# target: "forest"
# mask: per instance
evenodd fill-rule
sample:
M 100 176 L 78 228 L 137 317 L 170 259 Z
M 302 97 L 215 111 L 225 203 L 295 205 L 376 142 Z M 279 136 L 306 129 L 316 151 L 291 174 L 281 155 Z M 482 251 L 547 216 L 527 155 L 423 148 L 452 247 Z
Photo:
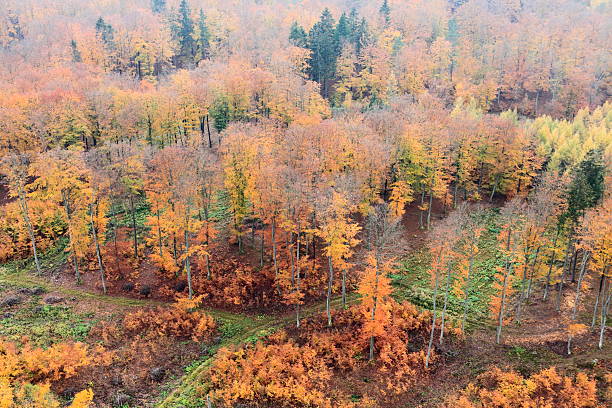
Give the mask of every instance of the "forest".
M 612 0 L 2 0 L 0 7 L 0 408 L 602 408 L 612 405 L 612 356 L 610 312 L 612 295 Z

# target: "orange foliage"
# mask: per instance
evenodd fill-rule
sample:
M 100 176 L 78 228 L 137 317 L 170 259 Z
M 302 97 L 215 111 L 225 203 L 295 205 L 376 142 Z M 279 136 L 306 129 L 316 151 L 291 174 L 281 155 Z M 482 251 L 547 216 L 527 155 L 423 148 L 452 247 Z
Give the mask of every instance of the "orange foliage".
M 514 372 L 505 372 L 496 367 L 479 376 L 478 385 L 470 384 L 458 397 L 454 397 L 444 405 L 449 408 L 513 408 L 536 407 L 573 408 L 592 408 L 599 407 L 596 397 L 596 383 L 581 372 L 574 378 L 561 376 L 553 366 L 526 378 Z

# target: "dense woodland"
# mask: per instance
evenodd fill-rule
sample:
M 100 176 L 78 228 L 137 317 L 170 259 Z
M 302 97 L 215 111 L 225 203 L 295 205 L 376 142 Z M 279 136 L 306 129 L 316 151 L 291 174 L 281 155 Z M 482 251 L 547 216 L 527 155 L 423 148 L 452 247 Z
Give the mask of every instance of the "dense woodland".
M 287 0 L 3 0 L 0 15 L 0 408 L 113 407 L 459 407 L 464 408 L 603 407 L 612 402 L 611 352 L 608 314 L 612 300 L 612 199 L 611 2 L 604 0 Z

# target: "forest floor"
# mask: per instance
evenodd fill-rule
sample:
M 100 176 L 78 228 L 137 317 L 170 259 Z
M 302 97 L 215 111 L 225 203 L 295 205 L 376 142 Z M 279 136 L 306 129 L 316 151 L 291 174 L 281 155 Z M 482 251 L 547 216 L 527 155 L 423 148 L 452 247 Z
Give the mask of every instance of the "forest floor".
M 495 344 L 495 331 L 488 318 L 487 301 L 492 289 L 492 274 L 496 264 L 495 243 L 496 230 L 494 210 L 482 219 L 488 226 L 488 233 L 483 235 L 481 256 L 477 263 L 479 272 L 475 276 L 468 335 L 459 341 L 451 340 L 436 349 L 444 359 L 431 374 L 420 379 L 393 407 L 438 408 L 446 396 L 460 390 L 491 366 L 514 369 L 525 376 L 554 365 L 571 374 L 583 370 L 601 382 L 612 367 L 612 346 L 609 340 L 601 351 L 596 347 L 597 335 L 594 330 L 574 340 L 573 354 L 567 356 L 566 349 L 565 319 L 555 309 L 555 291 L 547 302 L 541 301 L 541 288 L 534 288 L 534 293 L 527 305 L 520 326 L 513 321 L 504 328 L 502 345 Z M 0 336 L 15 341 L 26 335 L 36 345 L 44 346 L 61 341 L 94 341 L 88 338 L 91 329 L 100 322 L 112 322 L 132 311 L 168 304 L 168 300 L 161 297 L 146 298 L 135 293 L 126 294 L 116 290 L 111 296 L 101 295 L 93 279 L 80 286 L 72 283 L 65 261 L 65 252 L 61 248 L 48 251 L 43 258 L 44 276 L 36 276 L 28 262 L 0 266 L 0 299 L 13 296 L 21 298 L 19 303 L 0 312 Z M 180 343 L 174 345 L 177 354 L 162 356 L 151 364 L 163 364 L 169 372 L 161 383 L 146 380 L 138 389 L 126 390 L 109 385 L 105 399 L 110 407 L 117 392 L 126 392 L 134 397 L 129 406 L 171 408 L 203 406 L 196 393 L 196 387 L 205 379 L 207 370 L 217 350 L 221 347 L 255 342 L 279 329 L 292 326 L 295 321 L 294 312 L 262 311 L 251 313 L 238 313 L 228 310 L 206 307 L 205 311 L 217 320 L 220 337 L 205 350 Z M 427 270 L 428 260 L 424 230 L 418 228 L 419 214 L 413 209 L 403 218 L 406 232 L 397 273 L 392 276 L 397 301 L 408 300 L 423 309 L 430 309 L 432 297 Z M 304 306 L 302 313 L 304 318 L 322 313 L 325 307 L 323 300 Z M 450 319 L 457 318 L 461 305 L 451 297 L 449 308 Z M 575 288 L 572 284 L 565 286 L 562 299 L 573 296 Z M 443 208 L 434 206 L 434 219 L 442 218 Z M 581 321 L 589 320 L 589 310 L 581 310 Z M 593 299 L 586 295 L 582 303 L 592 308 Z M 335 298 L 332 305 L 335 309 L 341 307 L 341 299 Z M 348 300 L 349 305 L 358 302 L 358 298 L 352 294 Z M 26 288 L 42 288 L 33 296 Z

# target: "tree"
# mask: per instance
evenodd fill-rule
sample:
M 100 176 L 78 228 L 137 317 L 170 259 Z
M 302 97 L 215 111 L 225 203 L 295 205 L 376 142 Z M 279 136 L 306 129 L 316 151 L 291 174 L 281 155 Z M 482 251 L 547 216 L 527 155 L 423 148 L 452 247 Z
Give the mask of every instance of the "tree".
M 289 40 L 291 44 L 297 47 L 306 48 L 308 47 L 308 35 L 304 29 L 299 23 L 294 21 L 291 26 L 290 31 Z
M 209 58 L 210 54 L 210 33 L 206 21 L 206 16 L 201 8 L 197 25 L 197 37 L 196 42 L 198 59 L 201 60 Z
M 38 157 L 31 167 L 30 174 L 36 179 L 27 185 L 27 189 L 32 192 L 32 197 L 48 200 L 64 208 L 65 221 L 68 227 L 69 245 L 77 283 L 81 284 L 81 274 L 79 268 L 79 261 L 87 254 L 89 247 L 89 236 L 88 232 L 89 222 L 87 214 L 89 197 L 91 197 L 90 182 L 90 175 L 79 152 L 57 150 Z
M 384 334 L 387 325 L 390 321 L 390 317 L 391 300 L 390 296 L 392 292 L 391 281 L 387 274 L 391 272 L 392 268 L 390 264 L 379 265 L 375 253 L 370 253 L 367 258 L 367 266 L 358 287 L 358 292 L 361 296 L 361 303 L 365 320 L 362 330 L 362 336 L 369 340 L 369 357 L 370 361 L 374 358 L 375 338 Z
M 160 14 L 166 11 L 166 0 L 151 0 L 151 7 L 153 12 L 157 14 Z
M 384 0 L 379 11 L 380 14 L 383 20 L 385 26 L 389 25 L 391 21 L 391 10 L 387 0 Z
M 335 31 L 335 22 L 328 8 L 325 8 L 319 20 L 312 28 L 309 33 L 309 47 L 312 53 L 310 60 L 310 78 L 321 85 L 321 95 L 325 98 L 330 97 L 330 82 L 335 76 L 337 53 L 337 47 Z
M 193 21 L 191 15 L 191 10 L 187 0 L 181 0 L 178 11 L 176 33 L 175 33 L 178 45 L 177 64 L 180 67 L 188 66 L 193 63 L 197 48 L 197 45 L 194 36 L 195 30 Z
M 0 170 L 8 176 L 10 193 L 14 197 L 18 198 L 20 207 L 24 222 L 26 225 L 30 239 L 37 273 L 40 275 L 42 272 L 38 254 L 35 234 L 33 225 L 30 219 L 30 211 L 28 205 L 26 186 L 28 178 L 29 157 L 23 154 L 12 154 L 5 157 L 0 163 Z
M 334 269 L 340 269 L 342 272 L 342 299 L 344 307 L 346 299 L 346 270 L 351 266 L 346 262 L 353 254 L 352 248 L 360 242 L 355 238 L 357 234 L 361 229 L 358 224 L 350 222 L 350 207 L 347 198 L 338 192 L 333 192 L 332 197 L 326 212 L 323 224 L 318 228 L 317 235 L 325 241 L 326 246 L 324 250 L 328 260 L 328 284 L 326 302 L 326 310 L 328 321 L 328 326 L 332 326 L 331 307 L 331 298 L 333 289 L 334 273 Z

